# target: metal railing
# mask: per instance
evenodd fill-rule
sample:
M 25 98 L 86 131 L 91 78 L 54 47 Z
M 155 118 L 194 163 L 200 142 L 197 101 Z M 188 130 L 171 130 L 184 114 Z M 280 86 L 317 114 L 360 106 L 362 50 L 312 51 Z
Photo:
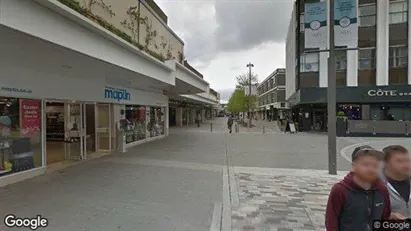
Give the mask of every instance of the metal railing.
M 393 121 L 371 120 L 348 120 L 347 125 L 347 134 L 355 133 L 368 134 L 379 135 L 377 134 L 396 135 L 402 135 L 406 136 L 410 135 L 411 131 L 411 121 Z

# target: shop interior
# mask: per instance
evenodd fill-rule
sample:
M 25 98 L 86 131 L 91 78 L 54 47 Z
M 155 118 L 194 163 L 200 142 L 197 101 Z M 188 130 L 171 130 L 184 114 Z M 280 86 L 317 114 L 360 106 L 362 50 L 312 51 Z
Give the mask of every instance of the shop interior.
M 47 165 L 62 162 L 68 160 L 82 160 L 90 158 L 103 152 L 109 152 L 111 149 L 111 110 L 110 104 L 93 104 L 70 102 L 46 102 L 46 137 Z

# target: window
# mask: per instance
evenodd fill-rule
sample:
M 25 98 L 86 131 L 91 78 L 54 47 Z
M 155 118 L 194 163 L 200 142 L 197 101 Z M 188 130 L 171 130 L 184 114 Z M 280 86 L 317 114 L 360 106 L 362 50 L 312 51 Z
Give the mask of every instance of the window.
M 304 32 L 305 30 L 305 18 L 304 14 L 301 14 L 300 17 L 300 32 Z
M 126 143 L 131 143 L 140 140 L 146 139 L 146 108 L 145 106 L 135 105 L 126 105 L 126 113 L 125 117 L 129 123 L 126 130 Z
M 336 70 L 346 70 L 347 66 L 347 58 L 346 51 L 336 51 L 335 54 Z
M 164 135 L 164 130 L 165 122 L 164 124 L 165 118 L 165 108 L 163 107 L 149 107 L 149 119 L 148 129 L 150 137 L 155 137 L 157 136 Z M 196 111 L 195 117 L 199 115 L 201 112 Z
M 42 143 L 42 103 L 40 100 L 36 100 L 0 97 L 0 176 L 2 176 L 43 166 Z M 56 121 L 59 119 L 56 115 L 53 119 Z
M 369 4 L 365 5 L 360 5 L 359 8 L 359 25 L 360 27 L 367 26 L 372 26 L 376 25 L 376 5 L 374 4 Z
M 303 72 L 318 72 L 319 68 L 319 54 L 317 53 L 309 53 L 307 54 L 302 54 L 300 57 L 300 71 Z
M 359 69 L 374 69 L 376 66 L 376 49 L 374 48 L 369 48 L 365 49 L 360 49 L 359 52 Z
M 390 2 L 390 11 L 389 20 L 390 24 L 402 23 L 406 23 L 408 20 L 408 5 L 407 1 L 393 1 L 395 2 Z
M 397 46 L 395 47 L 390 47 L 389 52 L 389 63 L 390 67 L 406 67 L 408 63 L 408 50 L 407 46 Z

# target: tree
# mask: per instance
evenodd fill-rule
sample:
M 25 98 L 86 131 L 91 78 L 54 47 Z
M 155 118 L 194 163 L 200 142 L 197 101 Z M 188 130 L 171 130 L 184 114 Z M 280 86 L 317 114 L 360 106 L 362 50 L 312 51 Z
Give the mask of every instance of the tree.
M 237 88 L 232 94 L 228 102 L 227 106 L 227 110 L 232 113 L 235 114 L 246 111 L 247 109 L 246 105 L 246 101 L 245 97 L 244 90 L 240 88 Z

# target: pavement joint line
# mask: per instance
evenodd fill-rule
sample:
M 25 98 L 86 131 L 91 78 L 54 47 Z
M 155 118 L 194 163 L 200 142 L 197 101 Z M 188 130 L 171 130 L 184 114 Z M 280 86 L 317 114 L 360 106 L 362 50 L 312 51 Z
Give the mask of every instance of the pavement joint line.
M 329 175 L 327 170 L 304 169 L 280 168 L 270 168 L 250 167 L 234 166 L 234 169 L 236 173 L 256 174 L 257 175 L 276 175 L 297 176 L 322 177 L 340 178 L 348 173 L 348 171 L 338 171 L 338 175 Z
M 227 147 L 227 164 L 229 177 L 230 189 L 231 206 L 234 207 L 238 207 L 239 205 L 239 199 L 237 187 L 237 182 L 236 180 L 234 168 L 232 164 L 232 153 L 228 146 Z
M 222 204 L 220 203 L 214 203 L 214 206 L 212 218 L 212 222 L 210 227 L 210 231 L 221 231 L 221 221 L 222 215 L 221 217 L 222 209 Z
M 224 151 L 225 159 L 224 157 L 223 176 L 223 201 L 222 218 L 222 222 L 221 231 L 231 231 L 232 229 L 232 223 L 231 218 L 232 212 L 231 201 L 230 182 L 228 160 L 228 147 L 226 139 L 224 139 Z

